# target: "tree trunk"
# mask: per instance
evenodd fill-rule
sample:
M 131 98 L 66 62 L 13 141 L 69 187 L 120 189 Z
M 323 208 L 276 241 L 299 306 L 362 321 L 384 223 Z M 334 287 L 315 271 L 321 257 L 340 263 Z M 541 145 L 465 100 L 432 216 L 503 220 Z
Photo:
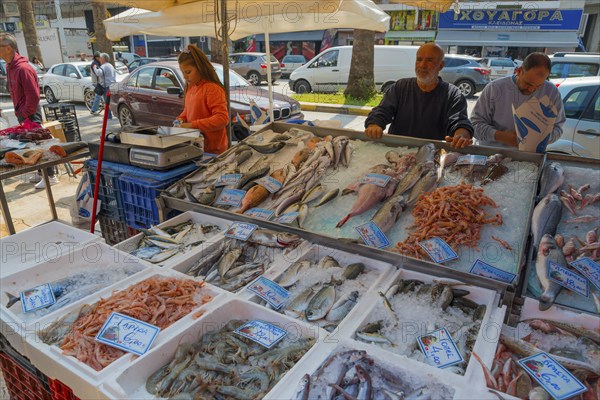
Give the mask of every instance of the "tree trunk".
M 362 100 L 371 98 L 375 94 L 374 71 L 374 42 L 375 32 L 366 30 L 354 29 L 354 39 L 351 64 L 350 68 L 347 88 L 344 92 L 344 95 L 353 97 Z
M 223 50 L 222 41 L 215 38 L 211 38 L 211 59 L 210 57 L 211 62 L 214 62 L 219 64 L 224 65 L 224 61 L 226 58 L 224 57 Z
M 33 11 L 33 0 L 26 0 L 17 3 L 19 6 L 19 10 L 26 47 L 26 54 L 30 61 L 36 56 L 43 63 L 41 51 L 38 40 L 34 14 Z
M 92 10 L 94 23 L 95 39 L 96 39 L 95 46 L 95 50 L 108 54 L 110 57 L 111 64 L 115 65 L 114 64 L 114 58 L 112 46 L 112 41 L 107 38 L 105 28 L 102 22 L 103 20 L 108 18 L 109 16 L 105 3 L 98 3 L 94 1 L 92 3 Z

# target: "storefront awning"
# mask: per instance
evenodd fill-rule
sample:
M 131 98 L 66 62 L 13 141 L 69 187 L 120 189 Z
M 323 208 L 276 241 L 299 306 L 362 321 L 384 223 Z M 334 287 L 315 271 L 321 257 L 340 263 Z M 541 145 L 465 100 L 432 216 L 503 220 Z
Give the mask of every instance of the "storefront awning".
M 552 48 L 573 47 L 578 45 L 577 32 L 534 32 L 478 31 L 463 31 L 439 30 L 436 39 L 436 43 L 440 45 L 479 46 L 525 47 L 548 47 Z
M 435 36 L 435 31 L 389 31 L 385 34 L 385 38 L 390 40 L 419 41 L 429 40 L 433 40 Z
M 323 39 L 324 30 L 315 30 L 317 31 L 312 31 L 292 32 L 272 34 L 270 36 L 270 41 L 273 42 L 300 41 L 322 41 Z M 254 39 L 259 42 L 264 42 L 264 34 L 257 34 Z

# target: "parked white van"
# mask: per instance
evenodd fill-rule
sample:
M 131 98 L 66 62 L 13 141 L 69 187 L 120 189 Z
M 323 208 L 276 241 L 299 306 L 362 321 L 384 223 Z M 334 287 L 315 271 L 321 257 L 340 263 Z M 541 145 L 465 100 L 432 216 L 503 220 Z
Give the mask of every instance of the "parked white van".
M 289 85 L 291 89 L 297 93 L 318 92 L 334 92 L 343 91 L 347 86 L 352 56 L 352 46 L 341 46 L 327 49 L 302 66 L 293 71 L 290 76 Z M 379 45 L 374 47 L 374 77 L 377 90 L 384 91 L 398 79 L 415 76 L 415 63 L 418 46 L 391 46 Z

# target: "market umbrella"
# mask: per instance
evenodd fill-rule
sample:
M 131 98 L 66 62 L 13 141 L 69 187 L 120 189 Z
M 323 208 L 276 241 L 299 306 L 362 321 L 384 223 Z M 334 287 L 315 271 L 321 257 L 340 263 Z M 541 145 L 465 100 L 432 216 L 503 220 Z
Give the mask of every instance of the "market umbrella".
M 336 0 L 287 2 L 275 1 L 232 0 L 161 0 L 140 0 L 135 3 L 139 8 L 133 8 L 104 21 L 108 38 L 114 39 L 135 34 L 148 34 L 162 36 L 215 36 L 215 23 L 219 24 L 217 9 L 214 4 L 225 4 L 231 29 L 227 32 L 230 39 L 235 40 L 259 33 L 265 33 L 266 52 L 270 58 L 269 34 L 274 33 L 360 27 L 362 29 L 383 32 L 389 30 L 389 16 L 370 0 Z M 268 113 L 273 122 L 271 67 L 267 62 L 270 108 Z M 130 0 L 95 0 L 98 1 L 126 5 L 130 4 Z

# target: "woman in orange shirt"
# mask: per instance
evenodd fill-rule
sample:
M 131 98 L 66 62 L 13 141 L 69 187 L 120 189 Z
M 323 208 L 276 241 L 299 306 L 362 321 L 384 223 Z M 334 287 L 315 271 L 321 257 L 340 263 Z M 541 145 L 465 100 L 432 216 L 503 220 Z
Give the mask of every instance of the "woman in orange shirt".
M 219 79 L 211 63 L 201 50 L 196 45 L 190 45 L 179 55 L 178 62 L 184 78 L 187 82 L 184 103 L 184 111 L 176 118 L 181 121 L 180 127 L 198 129 L 204 134 L 204 151 L 208 153 L 219 154 L 225 151 L 228 147 L 226 128 L 229 120 L 228 110 L 224 88 Z

